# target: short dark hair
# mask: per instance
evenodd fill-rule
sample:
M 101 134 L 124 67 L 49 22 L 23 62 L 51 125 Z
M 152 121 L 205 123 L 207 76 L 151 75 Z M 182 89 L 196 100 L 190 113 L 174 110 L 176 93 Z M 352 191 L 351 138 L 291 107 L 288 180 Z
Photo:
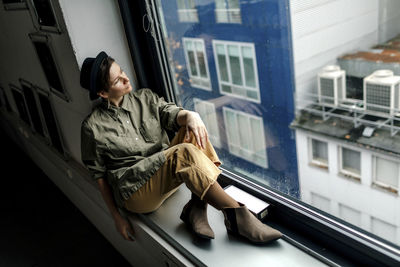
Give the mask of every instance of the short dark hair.
M 104 90 L 104 91 L 108 92 L 109 86 L 110 86 L 109 82 L 110 74 L 110 69 L 113 62 L 115 62 L 115 60 L 111 57 L 109 56 L 105 58 L 100 65 L 99 76 L 98 74 L 97 81 L 97 93 L 98 93 Z

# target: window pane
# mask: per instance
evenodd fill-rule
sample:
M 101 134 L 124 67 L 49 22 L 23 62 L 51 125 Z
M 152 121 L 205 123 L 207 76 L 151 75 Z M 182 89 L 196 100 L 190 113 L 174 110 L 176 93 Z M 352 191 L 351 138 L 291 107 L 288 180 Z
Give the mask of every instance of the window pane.
M 322 162 L 327 163 L 328 161 L 328 150 L 327 143 L 319 141 L 319 140 L 312 139 L 312 152 L 313 160 L 321 161 Z
M 255 80 L 255 73 L 253 65 L 252 53 L 252 49 L 248 47 L 242 47 L 243 63 L 244 67 L 245 79 L 246 86 L 252 87 L 256 87 Z
M 200 74 L 201 77 L 207 78 L 207 74 L 205 60 L 203 52 L 201 51 L 202 52 L 197 52 L 198 61 Z
M 342 168 L 351 172 L 358 174 L 360 174 L 360 152 L 345 148 L 342 148 Z
M 241 85 L 242 83 L 241 71 L 239 55 L 239 50 L 237 46 L 234 46 L 228 45 L 228 50 L 230 66 L 230 71 L 232 76 L 232 80 L 233 84 Z
M 220 79 L 223 81 L 229 81 L 227 66 L 225 52 L 225 47 L 222 45 L 216 45 L 217 53 L 218 66 L 219 66 Z
M 194 109 L 194 97 L 213 104 L 215 119 L 207 115 L 203 116 L 208 129 L 219 128 L 221 144 L 216 150 L 223 163 L 222 167 L 262 186 L 271 187 L 283 194 L 328 212 L 332 218 L 341 218 L 369 232 L 374 237 L 370 217 L 377 218 L 400 229 L 398 219 L 381 214 L 397 214 L 400 209 L 399 194 L 399 169 L 400 148 L 398 144 L 399 130 L 400 87 L 399 49 L 397 45 L 400 41 L 400 1 L 291 1 L 269 0 L 246 1 L 232 0 L 195 0 L 196 23 L 186 23 L 178 20 L 175 1 L 156 0 L 163 19 L 164 39 L 160 38 L 168 54 L 164 61 L 170 60 L 171 78 L 176 81 L 174 90 L 178 103 L 187 109 Z M 381 205 L 382 209 L 366 208 L 361 204 L 365 199 Z M 203 81 L 206 76 L 209 81 L 209 90 L 201 90 L 194 80 Z M 192 40 L 192 50 L 177 45 L 183 38 Z M 396 244 L 400 245 L 400 237 L 397 232 Z M 353 175 L 356 179 L 346 180 Z M 191 79 L 190 83 L 181 82 Z M 192 68 L 198 76 L 193 75 Z M 176 67 L 183 66 L 183 70 Z
M 190 65 L 191 75 L 196 76 L 197 76 L 197 67 L 196 67 L 194 51 L 188 51 L 188 56 Z
M 377 181 L 387 185 L 392 186 L 396 188 L 398 187 L 398 179 L 399 175 L 398 170 L 398 163 L 388 160 L 380 158 L 376 158 L 376 179 Z

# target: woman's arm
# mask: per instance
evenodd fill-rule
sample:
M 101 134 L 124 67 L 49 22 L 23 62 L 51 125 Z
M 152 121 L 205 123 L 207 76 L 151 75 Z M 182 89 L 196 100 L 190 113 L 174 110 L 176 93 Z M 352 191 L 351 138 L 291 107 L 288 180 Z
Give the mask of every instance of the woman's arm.
M 192 131 L 196 139 L 197 144 L 204 149 L 207 143 L 208 139 L 208 133 L 206 128 L 199 114 L 196 112 L 186 110 L 182 110 L 178 112 L 177 117 L 177 122 L 179 126 L 186 126 L 186 139 L 188 140 L 190 136 L 190 131 Z
M 117 209 L 112 196 L 112 192 L 110 187 L 106 180 L 104 178 L 100 178 L 97 180 L 100 191 L 105 202 L 114 220 L 117 229 L 120 234 L 127 240 L 133 241 L 133 240 L 129 235 L 130 233 L 133 237 L 133 230 L 128 222 L 122 217 Z

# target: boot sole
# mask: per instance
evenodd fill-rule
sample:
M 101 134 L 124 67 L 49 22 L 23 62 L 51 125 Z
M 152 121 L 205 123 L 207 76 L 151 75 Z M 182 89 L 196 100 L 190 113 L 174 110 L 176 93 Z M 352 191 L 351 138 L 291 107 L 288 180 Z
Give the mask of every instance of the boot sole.
M 265 245 L 277 240 L 281 238 L 282 237 L 278 237 L 267 241 L 253 241 L 246 237 L 238 233 L 231 230 L 227 229 L 228 234 L 230 234 L 237 237 L 244 239 L 249 242 L 256 245 Z

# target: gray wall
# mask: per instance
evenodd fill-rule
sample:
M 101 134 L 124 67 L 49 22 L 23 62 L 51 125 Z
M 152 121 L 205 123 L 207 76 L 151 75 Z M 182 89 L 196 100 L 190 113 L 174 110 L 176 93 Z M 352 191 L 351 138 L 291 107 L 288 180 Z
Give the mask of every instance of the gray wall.
M 54 53 L 54 57 L 60 71 L 61 79 L 71 100 L 69 102 L 51 93 L 51 100 L 55 109 L 55 115 L 60 125 L 66 148 L 71 157 L 80 163 L 80 125 L 82 120 L 90 111 L 95 102 L 89 100 L 87 91 L 81 88 L 79 82 L 79 73 L 81 65 L 85 57 L 94 57 L 99 51 L 104 50 L 110 55 L 114 57 L 126 72 L 134 84 L 134 70 L 126 40 L 117 2 L 113 0 L 62 0 L 53 2 L 55 10 L 62 32 L 61 34 L 44 32 L 50 36 L 52 49 Z M 13 10 L 5 10 L 2 4 L 0 4 L 0 84 L 4 89 L 9 99 L 12 99 L 9 84 L 13 84 L 20 88 L 19 78 L 21 78 L 49 92 L 49 86 L 30 38 L 28 34 L 38 32 L 39 30 L 32 14 L 32 7 L 29 3 L 25 9 Z M 11 102 L 12 109 L 16 111 L 15 103 Z

